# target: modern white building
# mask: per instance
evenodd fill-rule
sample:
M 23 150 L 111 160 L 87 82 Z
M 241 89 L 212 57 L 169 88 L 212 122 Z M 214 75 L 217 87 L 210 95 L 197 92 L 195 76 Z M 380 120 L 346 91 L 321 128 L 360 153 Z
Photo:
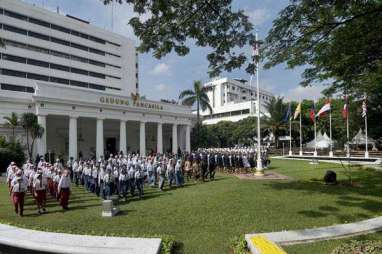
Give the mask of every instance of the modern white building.
M 254 81 L 252 86 L 250 86 L 249 81 L 236 79 L 222 78 L 216 78 L 204 84 L 204 88 L 207 89 L 207 93 L 212 109 L 212 115 L 209 110 L 201 111 L 201 115 L 203 118 L 203 124 L 214 124 L 223 121 L 231 121 L 235 122 L 250 116 L 256 117 L 257 97 L 256 87 Z M 260 99 L 261 105 L 260 110 L 261 114 L 268 114 L 265 108 L 265 104 L 270 101 L 274 94 L 262 89 L 260 91 Z
M 0 49 L 0 126 L 0 135 L 9 135 L 9 130 L 4 125 L 5 121 L 3 117 L 15 112 L 20 115 L 25 112 L 32 112 L 38 115 L 38 121 L 45 129 L 42 139 L 38 140 L 36 151 L 40 156 L 50 152 L 66 157 L 71 156 L 77 159 L 79 152 L 85 157 L 94 155 L 98 157 L 106 152 L 129 151 L 139 151 L 142 155 L 151 151 L 160 152 L 176 152 L 178 148 L 184 151 L 190 151 L 190 130 L 193 117 L 190 107 L 140 99 L 138 95 L 139 89 L 137 55 L 133 41 L 120 35 L 101 29 L 75 17 L 65 16 L 34 6 L 26 4 L 18 0 L 0 0 L 0 36 L 7 46 Z M 20 129 L 16 131 L 22 136 L 23 131 Z

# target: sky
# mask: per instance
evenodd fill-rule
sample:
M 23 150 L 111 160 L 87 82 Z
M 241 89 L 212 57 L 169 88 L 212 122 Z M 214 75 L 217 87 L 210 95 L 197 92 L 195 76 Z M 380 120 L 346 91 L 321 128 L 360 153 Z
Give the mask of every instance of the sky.
M 159 60 L 153 57 L 151 53 L 139 54 L 139 74 L 140 94 L 146 96 L 146 98 L 157 100 L 162 99 L 173 99 L 177 100 L 180 92 L 186 89 L 190 89 L 195 80 L 201 80 L 203 83 L 209 81 L 208 70 L 208 63 L 206 56 L 210 51 L 210 49 L 191 46 L 189 55 L 182 57 L 172 53 Z M 22 0 L 25 2 L 54 11 L 59 7 L 61 14 L 69 14 L 88 21 L 92 24 L 104 29 L 115 32 L 132 39 L 138 44 L 139 42 L 128 22 L 130 18 L 136 15 L 128 4 L 103 5 L 102 0 Z M 282 96 L 288 100 L 297 100 L 318 98 L 323 87 L 318 85 L 312 87 L 304 88 L 298 85 L 301 79 L 301 74 L 304 68 L 288 69 L 282 64 L 267 70 L 260 69 L 259 73 L 260 87 L 271 92 L 276 96 Z M 233 8 L 244 10 L 258 31 L 259 39 L 265 38 L 272 25 L 272 21 L 276 18 L 279 12 L 288 4 L 289 0 L 233 0 Z M 228 73 L 224 72 L 219 76 L 223 77 L 249 79 L 249 75 L 245 72 L 243 68 Z M 250 55 L 249 47 L 246 53 Z

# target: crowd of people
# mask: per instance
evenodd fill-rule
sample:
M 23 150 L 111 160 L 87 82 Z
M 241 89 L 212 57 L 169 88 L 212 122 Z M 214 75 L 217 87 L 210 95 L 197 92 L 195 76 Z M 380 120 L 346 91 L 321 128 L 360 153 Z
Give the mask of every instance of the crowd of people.
M 20 168 L 13 162 L 8 166 L 6 176 L 10 195 L 17 215 L 23 216 L 24 198 L 29 192 L 35 200 L 39 214 L 46 212 L 46 203 L 48 195 L 57 200 L 64 210 L 69 209 L 69 201 L 72 185 L 81 186 L 88 192 L 96 195 L 104 199 L 109 199 L 114 195 L 126 200 L 130 197 L 138 196 L 140 200 L 143 196 L 145 187 L 159 188 L 163 192 L 166 181 L 168 188 L 182 187 L 186 180 L 214 180 L 216 170 L 235 173 L 249 170 L 256 165 L 256 152 L 252 149 L 214 148 L 212 149 L 199 149 L 189 154 L 140 156 L 139 154 L 123 154 L 111 155 L 106 160 L 102 157 L 97 160 L 93 159 L 86 160 L 82 159 L 76 160 L 71 157 L 66 163 L 59 159 L 52 163 L 47 162 L 41 157 L 34 164 L 30 159 Z M 269 165 L 266 150 L 262 154 L 263 165 Z

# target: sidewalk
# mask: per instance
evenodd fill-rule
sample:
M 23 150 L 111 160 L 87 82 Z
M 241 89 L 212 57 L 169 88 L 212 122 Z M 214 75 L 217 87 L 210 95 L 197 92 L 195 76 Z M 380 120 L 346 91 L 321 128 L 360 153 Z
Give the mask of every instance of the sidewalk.
M 248 234 L 245 235 L 248 245 L 253 253 L 263 254 L 257 250 L 253 243 L 253 238 L 257 236 L 261 236 L 270 241 L 278 245 L 290 245 L 313 242 L 317 241 L 335 239 L 348 237 L 365 234 L 376 232 L 382 230 L 382 216 L 375 218 L 361 221 L 353 223 L 343 224 L 336 225 L 332 226 L 309 229 L 289 231 L 271 232 L 270 233 Z
M 83 235 L 78 235 L 62 233 L 55 233 L 47 232 L 25 229 L 7 225 L 0 224 L 0 245 L 14 247 L 26 251 L 36 251 L 52 253 L 92 254 L 158 254 L 160 251 L 161 239 L 157 238 L 140 238 L 118 237 L 95 236 Z

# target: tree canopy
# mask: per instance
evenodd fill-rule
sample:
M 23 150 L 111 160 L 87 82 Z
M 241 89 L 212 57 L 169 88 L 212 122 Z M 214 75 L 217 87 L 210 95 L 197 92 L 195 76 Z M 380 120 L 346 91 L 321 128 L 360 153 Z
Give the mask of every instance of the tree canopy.
M 263 56 L 266 60 L 265 68 L 269 68 L 281 63 L 286 63 L 289 68 L 306 65 L 308 66 L 303 73 L 301 85 L 306 86 L 319 82 L 327 81 L 331 84 L 325 92 L 329 94 L 336 92 L 356 93 L 370 91 L 382 80 L 382 1 L 372 0 L 357 0 L 341 1 L 329 0 L 321 1 L 299 0 L 291 0 L 290 4 L 281 11 L 278 17 L 274 20 L 273 25 L 265 41 L 264 52 Z
M 253 26 L 244 12 L 244 10 L 233 10 L 231 6 L 232 0 L 159 0 L 155 1 L 145 0 L 114 0 L 120 4 L 125 3 L 132 5 L 134 12 L 138 14 L 138 17 L 132 17 L 129 22 L 133 29 L 135 34 L 140 40 L 140 44 L 137 49 L 144 54 L 152 50 L 155 57 L 159 59 L 173 51 L 182 56 L 186 55 L 190 52 L 189 42 L 193 42 L 198 46 L 210 48 L 213 51 L 206 56 L 209 62 L 209 72 L 210 76 L 215 76 L 223 71 L 229 71 L 241 67 L 248 61 L 247 69 L 252 71 L 253 65 L 243 51 L 237 53 L 237 50 L 254 42 Z M 113 0 L 102 0 L 106 4 L 110 4 Z M 139 17 L 143 15 L 148 16 L 145 20 Z

